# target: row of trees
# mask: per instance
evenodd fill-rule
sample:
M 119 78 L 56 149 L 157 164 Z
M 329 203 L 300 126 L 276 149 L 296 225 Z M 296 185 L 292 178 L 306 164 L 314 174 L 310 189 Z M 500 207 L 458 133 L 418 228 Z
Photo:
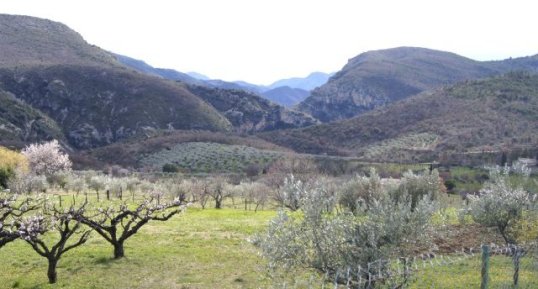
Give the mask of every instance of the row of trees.
M 0 248 L 11 242 L 18 240 L 24 241 L 38 254 L 48 260 L 47 275 L 50 283 L 55 283 L 57 279 L 56 267 L 62 256 L 66 253 L 86 243 L 91 232 L 95 232 L 113 247 L 113 258 L 117 259 L 125 256 L 124 243 L 151 221 L 165 221 L 184 210 L 187 202 L 180 193 L 167 191 L 168 187 L 156 185 L 133 178 L 113 178 L 93 173 L 79 176 L 70 172 L 71 164 L 67 155 L 61 152 L 59 144 L 56 140 L 42 144 L 36 144 L 26 147 L 20 154 L 4 149 L 0 150 L 1 155 L 10 157 L 1 160 L 0 166 L 10 173 L 1 185 L 10 189 L 0 194 Z M 85 197 L 81 202 L 74 194 L 72 198 L 56 198 L 49 194 L 42 194 L 51 188 L 66 190 L 77 195 L 84 193 Z M 88 189 L 96 191 L 97 199 L 88 198 Z M 101 202 L 99 192 L 105 190 L 107 202 Z M 123 191 L 132 192 L 132 198 L 123 199 Z M 133 197 L 136 190 L 137 198 Z
M 143 199 L 135 203 L 119 202 L 107 202 L 106 206 L 85 201 L 77 205 L 75 199 L 67 206 L 60 206 L 57 201 L 49 199 L 43 194 L 19 195 L 3 193 L 0 197 L 0 248 L 13 241 L 21 240 L 29 244 L 33 250 L 48 261 L 48 271 L 47 275 L 50 283 L 55 283 L 57 279 L 56 269 L 58 262 L 65 253 L 86 243 L 92 230 L 113 246 L 113 257 L 117 259 L 125 256 L 124 243 L 133 236 L 145 225 L 152 221 L 165 221 L 184 210 L 186 203 L 178 198 L 166 202 L 162 192 L 153 192 L 145 195 Z

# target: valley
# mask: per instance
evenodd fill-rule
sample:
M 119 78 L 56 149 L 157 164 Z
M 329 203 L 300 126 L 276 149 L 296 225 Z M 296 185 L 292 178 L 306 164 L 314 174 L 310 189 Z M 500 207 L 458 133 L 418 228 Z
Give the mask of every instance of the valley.
M 495 288 L 536 288 L 538 267 L 538 55 L 481 62 L 450 52 L 418 47 L 398 47 L 367 51 L 351 57 L 341 70 L 329 73 L 315 72 L 262 85 L 239 80 L 226 81 L 205 76 L 204 71 L 186 72 L 152 66 L 143 60 L 112 52 L 88 43 L 82 35 L 62 23 L 36 17 L 0 14 L 0 260 L 0 288 L 472 288 L 492 282 Z

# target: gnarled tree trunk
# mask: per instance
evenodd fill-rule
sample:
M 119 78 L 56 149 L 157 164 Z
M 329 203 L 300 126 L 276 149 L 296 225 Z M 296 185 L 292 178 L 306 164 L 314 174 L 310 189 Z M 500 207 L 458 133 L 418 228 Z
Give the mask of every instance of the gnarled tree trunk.
M 47 273 L 48 279 L 50 284 L 55 284 L 57 281 L 57 274 L 56 269 L 58 260 L 55 258 L 48 258 L 48 269 Z

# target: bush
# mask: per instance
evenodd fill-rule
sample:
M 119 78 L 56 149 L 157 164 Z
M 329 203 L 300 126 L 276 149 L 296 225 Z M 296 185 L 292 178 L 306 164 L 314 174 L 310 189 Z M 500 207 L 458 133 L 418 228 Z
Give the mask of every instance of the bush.
M 27 172 L 28 168 L 28 163 L 25 157 L 21 154 L 3 147 L 0 147 L 0 188 L 7 188 L 9 180 L 14 177 L 18 170 L 22 173 Z
M 380 194 L 381 186 L 381 180 L 375 169 L 371 169 L 370 173 L 370 177 L 358 176 L 344 184 L 341 189 L 340 193 L 340 197 L 339 201 L 340 205 L 348 209 L 353 212 L 363 203 L 369 203 Z
M 453 192 L 456 187 L 456 181 L 452 179 L 449 179 L 445 181 L 444 184 L 448 192 Z
M 521 232 L 518 229 L 518 224 L 521 224 L 525 216 L 525 210 L 533 204 L 533 197 L 519 185 L 511 183 L 510 172 L 520 168 L 503 167 L 505 168 L 495 167 L 490 172 L 490 180 L 486 183 L 478 196 L 468 195 L 469 203 L 468 211 L 475 222 L 486 226 L 495 227 L 501 235 L 507 244 L 517 244 Z M 527 176 L 529 171 L 517 172 Z M 530 216 L 533 214 L 526 214 Z
M 415 174 L 410 171 L 404 173 L 399 186 L 392 194 L 393 198 L 397 201 L 404 201 L 405 198 L 410 197 L 411 199 L 411 205 L 413 209 L 419 201 L 425 197 L 431 198 L 431 200 L 438 200 L 445 196 L 442 194 L 446 193 L 446 189 L 441 181 L 441 179 L 437 170 L 433 170 L 431 173 L 427 170 L 420 174 Z
M 162 170 L 162 172 L 167 173 L 175 173 L 179 172 L 179 168 L 175 165 L 170 163 L 166 163 L 168 164 L 163 165 Z

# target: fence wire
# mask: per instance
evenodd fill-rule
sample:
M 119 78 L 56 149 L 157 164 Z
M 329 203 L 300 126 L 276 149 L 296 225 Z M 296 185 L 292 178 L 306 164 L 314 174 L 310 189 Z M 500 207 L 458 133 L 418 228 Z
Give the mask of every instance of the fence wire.
M 426 253 L 411 257 L 406 257 L 376 261 L 356 268 L 347 267 L 323 274 L 309 274 L 305 276 L 274 280 L 272 288 L 285 288 L 360 289 L 400 289 L 407 288 L 412 289 L 433 288 L 437 289 L 470 288 L 498 289 L 511 288 L 538 288 L 538 252 L 536 244 L 527 244 L 520 246 L 510 245 L 506 246 L 488 245 L 488 252 L 484 255 L 483 247 L 467 248 L 448 254 Z

